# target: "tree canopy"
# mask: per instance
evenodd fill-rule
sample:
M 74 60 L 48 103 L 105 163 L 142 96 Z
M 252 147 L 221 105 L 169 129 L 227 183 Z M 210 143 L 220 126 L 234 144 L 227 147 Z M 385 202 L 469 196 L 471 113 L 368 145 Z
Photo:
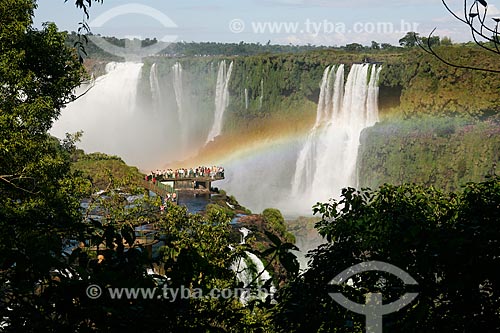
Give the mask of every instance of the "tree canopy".
M 328 284 L 338 273 L 358 263 L 375 260 L 393 264 L 407 272 L 419 283 L 415 291 L 419 293 L 416 302 L 400 311 L 384 317 L 384 332 L 453 332 L 493 332 L 500 328 L 498 313 L 500 309 L 499 276 L 496 270 L 500 259 L 498 246 L 500 214 L 500 178 L 494 177 L 484 182 L 468 184 L 462 191 L 447 194 L 434 189 L 407 184 L 399 186 L 385 185 L 374 191 L 366 190 L 344 189 L 340 200 L 316 205 L 314 210 L 323 217 L 317 225 L 318 230 L 329 242 L 310 253 L 310 268 L 298 279 L 279 292 L 278 302 L 281 312 L 276 315 L 277 324 L 285 332 L 361 332 L 364 327 L 364 317 L 348 311 L 333 301 L 328 295 Z M 400 280 L 391 275 L 378 272 L 366 272 L 354 277 L 352 287 L 346 285 L 340 291 L 356 302 L 364 304 L 363 295 L 368 292 L 382 292 L 385 303 L 399 299 L 406 291 Z
M 2 315 L 6 316 L 5 309 L 10 309 L 9 324 L 14 329 L 44 311 L 44 306 L 39 299 L 32 297 L 35 291 L 33 286 L 50 278 L 50 271 L 64 266 L 61 251 L 62 240 L 70 235 L 77 235 L 80 230 L 79 192 L 82 184 L 71 176 L 68 154 L 60 145 L 59 141 L 51 137 L 47 132 L 65 104 L 74 98 L 73 90 L 80 82 L 84 71 L 73 51 L 65 46 L 65 34 L 58 32 L 55 24 L 46 24 L 41 31 L 32 28 L 32 17 L 35 4 L 30 0 L 2 0 L 0 6 L 0 189 L 0 282 L 2 286 Z

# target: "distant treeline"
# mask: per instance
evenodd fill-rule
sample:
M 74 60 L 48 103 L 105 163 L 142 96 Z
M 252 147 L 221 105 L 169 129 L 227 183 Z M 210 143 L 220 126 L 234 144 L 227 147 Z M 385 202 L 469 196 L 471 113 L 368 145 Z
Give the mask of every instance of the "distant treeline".
M 409 32 L 398 41 L 400 45 L 396 46 L 388 43 L 380 43 L 376 41 L 371 41 L 370 45 L 364 45 L 357 43 L 350 43 L 340 46 L 319 46 L 310 44 L 304 45 L 285 45 L 271 44 L 271 40 L 264 44 L 258 43 L 247 43 L 242 41 L 238 43 L 204 42 L 188 42 L 182 41 L 169 44 L 166 48 L 157 54 L 161 56 L 181 58 L 182 57 L 227 56 L 250 56 L 266 54 L 287 54 L 302 53 L 310 51 L 327 50 L 338 50 L 356 53 L 371 53 L 402 52 L 418 47 L 418 42 L 425 46 L 430 45 L 434 47 L 441 46 L 455 46 L 478 47 L 474 42 L 455 44 L 449 37 L 432 36 L 431 38 L 418 36 L 420 34 L 413 32 Z M 74 31 L 67 34 L 67 45 L 72 46 L 79 42 L 83 43 L 84 49 L 83 54 L 80 55 L 84 58 L 90 58 L 94 60 L 113 61 L 124 61 L 119 57 L 111 54 L 101 49 L 88 37 L 92 36 L 101 37 L 101 35 L 94 35 L 80 36 Z M 156 38 L 151 39 L 147 38 L 142 40 L 136 39 L 132 41 L 124 38 L 120 39 L 115 37 L 102 37 L 106 41 L 119 47 L 124 47 L 128 44 L 139 45 L 146 47 L 158 43 Z
M 272 54 L 299 53 L 316 50 L 325 50 L 329 49 L 342 50 L 353 52 L 370 52 L 403 50 L 404 48 L 386 43 L 379 43 L 372 40 L 371 45 L 366 46 L 356 43 L 351 43 L 344 46 L 318 46 L 309 44 L 307 45 L 281 45 L 271 44 L 270 40 L 266 44 L 256 43 L 247 43 L 243 42 L 237 43 L 203 42 L 186 42 L 182 41 L 169 44 L 159 55 L 174 57 L 233 56 L 249 56 L 263 54 Z M 122 59 L 103 50 L 93 43 L 91 39 L 83 36 L 79 37 L 75 31 L 67 34 L 67 41 L 68 45 L 73 46 L 77 42 L 81 40 L 84 44 L 85 53 L 83 57 L 97 60 L 118 61 Z M 120 47 L 125 47 L 127 40 L 114 37 L 103 37 L 107 42 Z M 133 41 L 139 43 L 140 41 L 142 48 L 158 42 L 156 38 L 151 39 L 147 38 L 146 39 Z

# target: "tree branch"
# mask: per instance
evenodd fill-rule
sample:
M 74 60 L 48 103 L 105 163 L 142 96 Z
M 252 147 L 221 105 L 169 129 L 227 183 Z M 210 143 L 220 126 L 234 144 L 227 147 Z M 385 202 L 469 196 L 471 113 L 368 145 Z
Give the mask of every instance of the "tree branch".
M 40 192 L 33 192 L 17 185 L 7 178 L 11 178 L 13 179 L 11 180 L 28 179 L 33 179 L 34 181 L 34 178 L 28 177 L 23 177 L 21 176 L 14 178 L 11 177 L 16 177 L 13 175 L 1 175 L 0 177 L 0 181 L 1 180 L 12 186 L 17 189 L 30 194 L 35 195 L 39 193 Z
M 496 24 L 494 29 L 489 27 L 486 22 L 488 8 L 486 0 L 474 0 L 468 10 L 468 4 L 467 0 L 464 0 L 463 7 L 463 18 L 458 15 L 454 10 L 453 11 L 445 0 L 441 0 L 447 11 L 456 19 L 465 24 L 470 28 L 472 37 L 475 43 L 482 48 L 490 52 L 500 55 L 500 49 L 499 45 L 500 41 L 498 37 L 498 26 L 500 19 L 496 18 L 493 18 Z M 500 70 L 470 66 L 456 64 L 446 59 L 437 53 L 430 43 L 430 39 L 436 29 L 435 27 L 431 32 L 427 41 L 427 45 L 425 45 L 415 36 L 416 41 L 418 46 L 427 53 L 435 57 L 439 60 L 447 65 L 457 68 L 495 73 L 500 73 Z M 489 43 L 493 43 L 494 47 L 490 47 L 484 43 L 485 41 Z M 491 32 L 493 36 L 491 37 L 485 35 L 486 32 Z M 477 21 L 474 21 L 475 17 L 479 17 Z M 481 11 L 480 5 L 485 8 Z M 479 24 L 479 28 L 476 28 L 477 24 Z M 484 39 L 480 41 L 478 38 Z
M 65 105 L 66 105 L 73 102 L 86 95 L 95 85 L 95 78 L 93 78 L 88 82 L 90 82 L 89 86 L 84 92 L 68 101 L 63 103 Z M 84 83 L 86 82 L 82 82 L 82 84 Z

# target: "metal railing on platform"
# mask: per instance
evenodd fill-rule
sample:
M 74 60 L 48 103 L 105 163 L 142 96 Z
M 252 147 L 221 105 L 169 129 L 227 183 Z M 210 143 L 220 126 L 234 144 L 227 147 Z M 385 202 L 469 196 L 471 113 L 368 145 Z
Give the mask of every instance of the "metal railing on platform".
M 142 182 L 145 188 L 165 198 L 167 194 L 171 194 L 175 192 L 173 188 L 172 187 L 158 182 L 154 183 L 150 181 L 147 181 L 143 180 Z

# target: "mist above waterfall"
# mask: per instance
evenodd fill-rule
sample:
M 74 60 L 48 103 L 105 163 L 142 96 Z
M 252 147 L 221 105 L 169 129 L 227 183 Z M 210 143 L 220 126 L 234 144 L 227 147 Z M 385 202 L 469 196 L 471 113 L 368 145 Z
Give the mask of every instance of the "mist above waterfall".
M 196 74 L 185 72 L 180 62 L 171 63 L 168 59 L 157 63 L 147 64 L 127 62 L 123 63 L 110 63 L 106 65 L 106 74 L 97 78 L 93 86 L 81 86 L 77 94 L 82 93 L 89 89 L 87 93 L 67 106 L 51 130 L 52 135 L 62 138 L 67 131 L 71 133 L 83 130 L 84 134 L 79 146 L 88 152 L 100 152 L 120 156 L 129 164 L 135 165 L 145 170 L 164 166 L 170 162 L 181 160 L 196 153 L 204 144 L 210 132 L 211 139 L 220 134 L 223 124 L 223 114 L 228 102 L 229 94 L 227 86 L 232 70 L 232 64 L 227 67 L 225 61 L 218 62 L 219 78 L 215 66 L 211 65 L 204 69 L 201 78 Z
M 79 145 L 88 152 L 103 152 L 123 157 L 129 163 L 135 165 L 154 165 L 160 162 L 160 157 L 154 153 L 162 151 L 166 137 L 163 132 L 164 127 L 159 123 L 160 116 L 152 112 L 142 112 L 141 107 L 138 103 L 137 87 L 141 78 L 142 63 L 109 63 L 106 67 L 106 74 L 97 78 L 93 87 L 81 86 L 77 94 L 82 93 L 90 88 L 86 94 L 68 105 L 63 110 L 61 116 L 51 129 L 51 133 L 58 137 L 64 137 L 66 132 L 72 133 L 83 130 L 84 134 Z M 151 86 L 156 103 L 160 103 L 158 85 L 155 79 L 154 70 L 152 76 Z

